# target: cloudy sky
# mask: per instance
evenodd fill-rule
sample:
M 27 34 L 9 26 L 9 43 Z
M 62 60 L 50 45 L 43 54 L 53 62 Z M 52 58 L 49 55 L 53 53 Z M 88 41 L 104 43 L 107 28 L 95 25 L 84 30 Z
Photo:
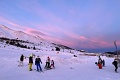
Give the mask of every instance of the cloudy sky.
M 115 47 L 113 43 L 116 40 L 117 45 L 119 50 L 120 48 L 120 0 L 0 0 L 0 24 L 2 24 L 12 29 L 17 30 L 23 31 L 27 33 L 35 35 L 39 35 L 43 38 L 52 41 L 68 46 L 75 49 L 82 49 L 93 52 L 115 51 Z

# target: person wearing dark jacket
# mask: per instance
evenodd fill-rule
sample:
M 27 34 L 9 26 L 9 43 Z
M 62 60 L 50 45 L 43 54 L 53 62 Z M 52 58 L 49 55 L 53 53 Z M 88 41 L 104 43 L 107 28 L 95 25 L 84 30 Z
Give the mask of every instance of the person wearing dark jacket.
M 29 71 L 33 71 L 32 70 L 33 59 L 32 55 L 30 55 L 29 60 Z
M 42 64 L 42 62 L 40 58 L 39 57 L 38 55 L 37 58 L 35 60 L 35 64 L 37 68 L 37 71 L 42 71 L 42 69 L 40 63 Z
M 105 67 L 105 60 L 103 58 L 102 63 L 103 67 Z
M 25 55 L 21 54 L 20 61 L 20 62 L 19 66 L 23 66 L 24 56 Z
M 115 72 L 117 72 L 118 66 L 118 60 L 117 59 L 113 59 L 115 60 L 111 63 L 115 66 Z

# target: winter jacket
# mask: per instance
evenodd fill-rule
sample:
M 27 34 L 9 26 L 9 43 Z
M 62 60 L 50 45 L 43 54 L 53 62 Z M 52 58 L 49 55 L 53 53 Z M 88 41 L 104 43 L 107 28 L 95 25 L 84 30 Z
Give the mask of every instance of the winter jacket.
M 49 58 L 45 61 L 48 62 L 50 63 L 50 58 Z
M 112 64 L 115 66 L 117 66 L 118 63 L 115 59 Z
M 30 55 L 29 59 L 29 63 L 33 63 L 33 59 Z
M 35 65 L 38 64 L 40 64 L 41 63 L 42 65 L 42 62 L 40 58 L 36 58 L 35 61 Z
M 22 55 L 21 54 L 20 61 L 23 61 L 24 60 L 24 56 Z
M 102 64 L 102 59 L 99 59 L 98 62 L 98 64 Z
M 54 61 L 52 59 L 51 64 L 55 65 L 54 64 Z

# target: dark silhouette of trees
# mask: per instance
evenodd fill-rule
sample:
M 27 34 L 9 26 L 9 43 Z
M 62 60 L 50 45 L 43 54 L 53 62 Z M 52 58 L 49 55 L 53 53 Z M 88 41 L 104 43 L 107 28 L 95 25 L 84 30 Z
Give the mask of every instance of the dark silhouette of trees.
M 56 49 L 56 51 L 60 51 L 60 48 L 59 47 L 55 47 Z
M 35 46 L 34 48 L 33 46 L 33 50 L 36 50 Z

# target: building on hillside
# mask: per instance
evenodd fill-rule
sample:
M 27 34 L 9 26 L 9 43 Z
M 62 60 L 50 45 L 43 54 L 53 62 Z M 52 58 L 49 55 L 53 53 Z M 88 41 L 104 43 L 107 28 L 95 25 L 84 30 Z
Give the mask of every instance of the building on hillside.
M 80 50 L 80 52 L 87 52 L 84 50 Z

